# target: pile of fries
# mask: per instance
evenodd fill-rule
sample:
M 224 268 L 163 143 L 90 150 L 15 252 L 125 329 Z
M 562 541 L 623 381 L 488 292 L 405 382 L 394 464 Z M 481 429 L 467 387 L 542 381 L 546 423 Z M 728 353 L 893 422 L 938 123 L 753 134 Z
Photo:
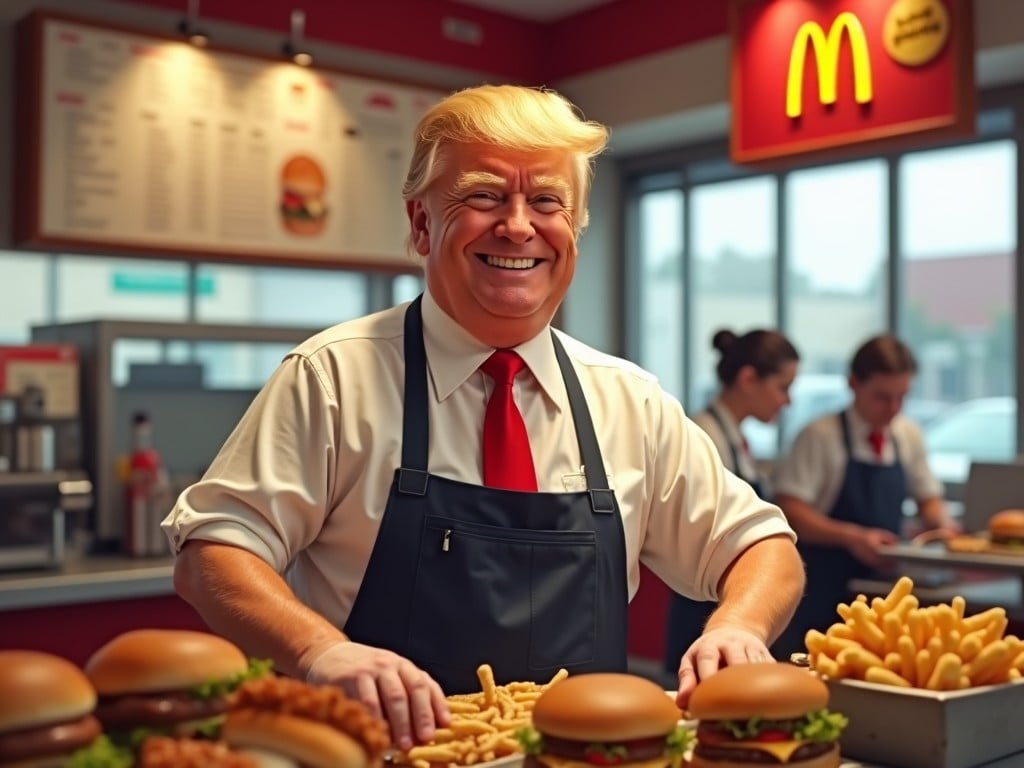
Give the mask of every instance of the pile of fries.
M 452 695 L 446 698 L 453 717 L 449 727 L 438 729 L 433 740 L 429 744 L 413 747 L 398 761 L 419 768 L 438 768 L 442 766 L 470 766 L 522 752 L 522 748 L 515 736 L 516 731 L 531 724 L 533 705 L 537 698 L 551 685 L 569 676 L 567 670 L 562 669 L 546 683 L 515 682 L 496 686 L 491 665 L 483 664 L 476 671 L 482 690 L 476 693 Z
M 910 577 L 901 577 L 887 595 L 869 600 L 861 594 L 851 604 L 839 603 L 837 612 L 842 620 L 829 627 L 825 633 L 813 629 L 804 636 L 811 667 L 825 677 L 836 679 L 848 678 L 889 685 L 936 690 L 951 690 L 1020 680 L 1024 671 L 1024 641 L 1012 635 L 1004 635 L 1008 623 L 1005 608 L 995 607 L 971 616 L 965 616 L 966 602 L 962 596 L 953 597 L 950 603 L 920 607 Z

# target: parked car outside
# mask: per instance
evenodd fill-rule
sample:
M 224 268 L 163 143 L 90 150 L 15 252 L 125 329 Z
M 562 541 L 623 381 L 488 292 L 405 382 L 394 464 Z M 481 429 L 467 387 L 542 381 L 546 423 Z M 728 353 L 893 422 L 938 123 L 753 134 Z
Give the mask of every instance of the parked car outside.
M 1017 405 L 1014 397 L 985 397 L 966 401 L 949 407 L 926 423 L 923 428 L 930 469 L 945 483 L 961 484 L 965 483 L 972 461 L 1011 461 L 1017 453 L 1016 440 Z

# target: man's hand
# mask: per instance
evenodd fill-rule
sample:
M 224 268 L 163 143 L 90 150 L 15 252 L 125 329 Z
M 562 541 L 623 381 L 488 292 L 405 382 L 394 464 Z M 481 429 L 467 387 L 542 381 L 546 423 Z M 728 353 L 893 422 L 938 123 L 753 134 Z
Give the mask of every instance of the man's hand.
M 393 742 L 401 750 L 409 750 L 416 741 L 423 743 L 432 740 L 437 725 L 446 726 L 450 721 L 450 714 L 444 693 L 437 682 L 407 659 L 390 651 L 343 640 L 319 652 L 305 668 L 306 681 L 312 684 L 330 684 L 340 686 L 350 698 L 361 700 L 375 715 L 384 717 L 389 722 Z
M 676 702 L 681 709 L 685 709 L 691 695 L 698 682 L 714 674 L 720 667 L 752 662 L 767 662 L 773 659 L 763 640 L 751 632 L 741 627 L 724 625 L 709 629 L 688 648 L 681 661 L 678 675 L 679 685 Z
M 871 528 L 866 527 L 861 529 L 850 544 L 849 549 L 852 555 L 859 561 L 872 568 L 877 569 L 881 568 L 885 562 L 878 553 L 880 548 L 898 544 L 900 540 L 897 535 L 885 529 Z

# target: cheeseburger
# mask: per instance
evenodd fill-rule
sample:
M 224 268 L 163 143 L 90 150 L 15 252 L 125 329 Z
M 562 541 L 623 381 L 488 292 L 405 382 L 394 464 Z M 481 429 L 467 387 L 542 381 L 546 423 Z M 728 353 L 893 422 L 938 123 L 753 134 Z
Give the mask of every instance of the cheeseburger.
M 993 514 L 989 519 L 987 525 L 990 540 L 992 545 L 1018 551 L 1024 555 L 1024 509 L 1006 509 Z
M 313 686 L 294 679 L 265 677 L 247 682 L 236 691 L 219 736 L 231 748 L 255 760 L 257 765 L 268 768 L 378 768 L 390 743 L 388 724 L 384 720 L 371 714 L 361 702 L 348 699 L 340 689 L 332 686 Z
M 106 732 L 118 741 L 137 745 L 147 736 L 157 734 L 194 734 L 215 735 L 227 708 L 227 696 L 247 679 L 269 673 L 269 662 L 248 662 L 243 653 L 229 641 L 209 633 L 181 630 L 143 629 L 122 633 L 97 650 L 85 664 L 85 672 L 99 696 L 95 712 Z
M 518 735 L 527 753 L 525 768 L 591 768 L 595 766 L 627 766 L 631 768 L 661 768 L 679 764 L 690 740 L 690 732 L 679 724 L 681 712 L 662 688 L 649 680 L 628 674 L 592 673 L 569 677 L 552 685 L 537 698 L 532 713 L 532 728 L 520 731 Z
M 319 234 L 325 227 L 327 211 L 324 202 L 324 193 L 326 185 L 326 178 L 319 164 L 307 155 L 295 155 L 284 164 L 281 171 L 281 183 L 282 195 L 280 205 L 280 211 L 284 228 L 294 234 L 306 236 Z
M 784 765 L 790 768 L 837 768 L 840 764 L 838 739 L 847 722 L 844 716 L 827 712 L 828 688 L 811 672 L 786 663 L 767 662 L 742 664 L 725 668 L 698 683 L 689 702 L 690 715 L 699 720 L 696 745 L 691 761 L 691 768 L 749 768 L 753 765 Z
M 97 698 L 92 685 L 79 668 L 63 658 L 46 653 L 23 650 L 0 651 L 0 765 L 23 767 L 63 766 L 72 753 L 93 743 L 101 735 L 101 724 L 92 714 Z

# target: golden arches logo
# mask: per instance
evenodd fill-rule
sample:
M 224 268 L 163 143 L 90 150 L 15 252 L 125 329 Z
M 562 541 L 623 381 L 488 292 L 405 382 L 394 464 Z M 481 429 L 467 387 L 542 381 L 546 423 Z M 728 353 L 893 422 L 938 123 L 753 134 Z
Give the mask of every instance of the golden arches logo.
M 794 38 L 791 50 L 786 89 L 786 115 L 790 118 L 799 117 L 802 113 L 803 84 L 808 46 L 813 49 L 817 68 L 819 99 L 822 105 L 833 105 L 837 100 L 838 65 L 843 34 L 849 38 L 852 53 L 855 99 L 858 104 L 869 103 L 873 97 L 873 89 L 870 57 L 863 27 L 859 19 L 850 11 L 839 13 L 826 34 L 817 22 L 807 21 L 800 26 Z

